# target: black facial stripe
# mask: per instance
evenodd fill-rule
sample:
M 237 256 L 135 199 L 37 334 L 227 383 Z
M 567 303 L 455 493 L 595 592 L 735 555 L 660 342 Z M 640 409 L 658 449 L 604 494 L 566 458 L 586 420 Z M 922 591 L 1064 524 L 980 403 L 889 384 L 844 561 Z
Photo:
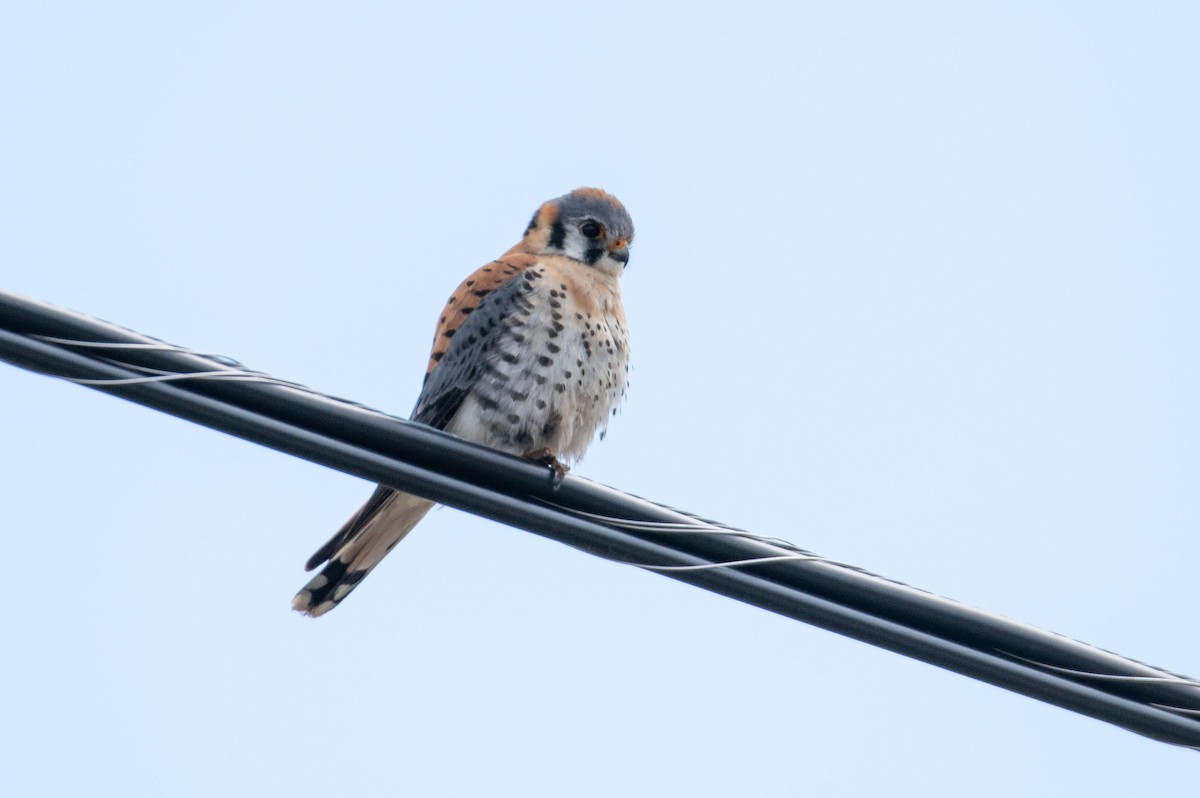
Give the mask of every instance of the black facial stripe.
M 549 246 L 556 248 L 561 249 L 565 242 L 566 229 L 564 223 L 559 219 L 553 223 L 551 233 L 549 239 Z
M 586 250 L 585 255 L 585 261 L 589 264 L 595 264 L 604 254 L 605 250 L 601 247 L 593 247 Z
M 525 235 L 528 235 L 532 231 L 537 228 L 537 224 L 538 212 L 535 212 L 532 217 L 525 231 Z

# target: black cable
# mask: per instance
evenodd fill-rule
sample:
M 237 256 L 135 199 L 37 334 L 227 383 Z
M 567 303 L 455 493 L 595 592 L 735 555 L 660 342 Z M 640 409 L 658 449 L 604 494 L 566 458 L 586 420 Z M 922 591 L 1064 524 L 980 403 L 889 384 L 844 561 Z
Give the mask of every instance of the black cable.
M 1200 748 L 1200 683 L 1045 631 L 982 611 L 782 544 L 742 533 L 571 475 L 556 485 L 545 468 L 382 413 L 241 368 L 227 359 L 193 353 L 82 315 L 0 291 L 0 357 L 24 368 L 72 380 L 98 381 L 92 387 L 291 454 L 546 536 L 602 557 L 655 569 L 673 578 L 1175 744 Z M 720 563 L 758 561 L 748 565 L 720 567 Z

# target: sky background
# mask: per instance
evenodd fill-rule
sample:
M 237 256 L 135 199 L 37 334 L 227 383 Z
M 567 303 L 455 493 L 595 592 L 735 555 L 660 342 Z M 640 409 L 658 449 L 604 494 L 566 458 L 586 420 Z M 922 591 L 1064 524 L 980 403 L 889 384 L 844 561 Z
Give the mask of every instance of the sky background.
M 1200 554 L 1200 257 L 1200 11 L 1191 3 L 309 4 L 305 3 L 0 3 L 0 285 L 404 416 L 417 396 L 438 310 L 462 277 L 514 244 L 537 205 L 580 185 L 600 185 L 625 201 L 639 230 L 624 285 L 635 363 L 628 404 L 577 473 L 1179 672 L 1200 675 L 1196 569 Z M 0 791 L 11 796 L 412 795 L 1172 795 L 1195 790 L 1197 755 L 666 579 L 446 508 L 431 515 L 338 610 L 314 622 L 288 611 L 306 559 L 371 492 L 367 483 L 95 392 L 0 364 L 0 530 L 8 555 L 0 633 Z

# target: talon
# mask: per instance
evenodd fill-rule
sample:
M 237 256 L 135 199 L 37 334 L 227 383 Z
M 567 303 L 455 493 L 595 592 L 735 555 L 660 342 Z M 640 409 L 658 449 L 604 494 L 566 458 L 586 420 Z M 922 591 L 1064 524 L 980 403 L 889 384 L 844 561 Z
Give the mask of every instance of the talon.
M 553 470 L 554 474 L 553 478 L 556 485 L 561 482 L 563 478 L 569 470 L 569 466 L 560 461 L 550 449 L 544 447 L 540 449 L 527 451 L 521 456 L 525 459 L 540 465 L 547 466 Z

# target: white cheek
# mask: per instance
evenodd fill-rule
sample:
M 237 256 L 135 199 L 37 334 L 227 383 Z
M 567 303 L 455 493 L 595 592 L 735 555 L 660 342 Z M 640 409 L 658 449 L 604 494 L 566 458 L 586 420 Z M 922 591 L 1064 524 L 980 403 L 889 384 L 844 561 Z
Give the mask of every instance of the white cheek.
M 568 234 L 563 247 L 564 254 L 576 260 L 584 260 L 587 247 L 587 243 L 577 231 L 571 231 Z

